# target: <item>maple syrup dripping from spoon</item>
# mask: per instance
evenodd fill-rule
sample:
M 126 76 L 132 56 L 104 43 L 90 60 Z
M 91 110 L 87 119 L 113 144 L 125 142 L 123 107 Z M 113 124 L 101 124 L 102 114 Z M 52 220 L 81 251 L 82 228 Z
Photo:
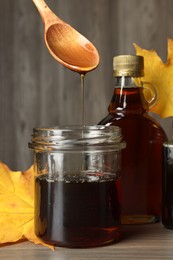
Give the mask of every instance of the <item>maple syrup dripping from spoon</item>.
M 33 1 L 37 8 L 41 16 L 45 26 L 44 31 L 44 39 L 47 47 L 52 56 L 59 62 L 66 67 L 71 70 L 80 73 L 81 97 L 81 125 L 84 126 L 85 124 L 85 97 L 84 78 L 86 73 L 90 71 L 95 69 L 98 65 L 100 60 L 98 52 L 94 45 L 87 39 L 77 31 L 54 14 L 47 5 L 44 0 L 33 0 Z
M 80 74 L 80 78 L 81 90 L 81 126 L 84 126 L 85 124 L 85 87 L 84 82 L 85 74 Z

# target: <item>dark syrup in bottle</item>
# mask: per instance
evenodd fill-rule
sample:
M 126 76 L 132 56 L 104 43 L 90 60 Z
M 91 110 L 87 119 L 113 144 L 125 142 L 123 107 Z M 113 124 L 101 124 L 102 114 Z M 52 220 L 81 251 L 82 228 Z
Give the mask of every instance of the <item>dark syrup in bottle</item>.
M 173 143 L 172 141 L 168 141 L 163 144 L 163 165 L 162 172 L 163 176 L 162 195 L 162 222 L 165 227 L 171 229 L 173 229 Z
M 153 223 L 159 221 L 161 213 L 161 201 L 162 179 L 162 145 L 167 139 L 166 134 L 157 122 L 148 115 L 145 106 L 145 102 L 140 100 L 143 96 L 141 87 L 129 88 L 124 87 L 123 89 L 119 88 L 116 88 L 111 102 L 109 106 L 109 114 L 98 124 L 119 126 L 122 130 L 123 139 L 127 142 L 127 148 L 122 150 L 122 195 L 122 223 L 126 224 Z M 125 109 L 120 109 L 125 105 Z
M 161 126 L 148 114 L 149 106 L 153 105 L 157 98 L 156 93 L 152 92 L 153 100 L 149 100 L 149 104 L 145 99 L 143 91 L 147 87 L 143 85 L 142 81 L 144 74 L 144 59 L 142 56 L 124 55 L 120 55 L 113 58 L 113 72 L 115 79 L 115 89 L 108 109 L 109 113 L 99 124 L 119 126 L 122 130 L 123 139 L 125 140 L 127 144 L 126 148 L 122 152 L 122 166 L 121 170 L 122 182 L 122 224 L 156 223 L 159 219 L 161 214 L 161 200 L 162 178 L 162 144 L 167 140 L 167 136 Z

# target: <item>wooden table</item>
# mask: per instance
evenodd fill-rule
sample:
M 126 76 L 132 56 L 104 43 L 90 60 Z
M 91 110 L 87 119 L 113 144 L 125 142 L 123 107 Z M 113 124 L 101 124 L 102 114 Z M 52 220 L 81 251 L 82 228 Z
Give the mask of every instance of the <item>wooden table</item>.
M 134 259 L 132 260 L 141 259 L 162 259 L 164 260 L 169 259 L 173 259 L 173 230 L 169 230 L 164 228 L 159 222 L 158 224 L 125 226 L 123 227 L 124 237 L 120 242 L 113 245 L 103 247 L 86 249 L 79 249 L 57 248 L 54 252 L 46 247 L 35 245 L 29 242 L 24 242 L 16 244 L 3 247 L 0 247 L 0 259 L 3 260 L 54 260 L 64 260 L 68 259 L 73 260 L 85 260 L 89 259 L 94 260 L 99 260 Z

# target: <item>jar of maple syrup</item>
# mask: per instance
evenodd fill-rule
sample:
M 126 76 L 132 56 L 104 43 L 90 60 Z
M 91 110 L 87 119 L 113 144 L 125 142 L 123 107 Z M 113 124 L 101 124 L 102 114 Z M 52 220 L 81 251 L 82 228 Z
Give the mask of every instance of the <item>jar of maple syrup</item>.
M 121 157 L 121 150 L 126 146 L 122 139 L 120 127 L 110 126 L 64 126 L 66 127 L 44 128 L 34 128 L 33 133 L 32 141 L 29 145 L 34 151 L 35 185 L 35 232 L 38 237 L 45 242 L 58 246 L 71 247 L 88 247 L 99 246 L 118 241 L 120 237 L 120 179 Z
M 162 178 L 162 144 L 168 139 L 164 131 L 158 123 L 148 114 L 149 106 L 148 102 L 144 99 L 144 89 L 142 81 L 142 77 L 144 73 L 144 62 L 142 56 L 121 55 L 113 58 L 113 67 L 115 79 L 115 89 L 108 109 L 109 113 L 99 124 L 109 126 L 119 126 L 122 130 L 123 137 L 127 144 L 127 148 L 122 151 L 122 223 L 126 224 L 153 223 L 159 221 L 161 213 L 161 200 Z M 152 103 L 156 100 L 154 96 L 154 101 L 152 98 Z

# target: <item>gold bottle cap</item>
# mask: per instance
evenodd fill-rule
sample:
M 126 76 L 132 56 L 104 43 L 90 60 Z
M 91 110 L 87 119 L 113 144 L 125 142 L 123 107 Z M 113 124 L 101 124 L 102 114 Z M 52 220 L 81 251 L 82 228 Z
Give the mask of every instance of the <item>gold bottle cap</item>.
M 127 76 L 138 77 L 142 77 L 144 74 L 144 59 L 142 56 L 124 55 L 118 55 L 120 56 L 115 56 L 113 59 L 113 75 L 116 76 Z

